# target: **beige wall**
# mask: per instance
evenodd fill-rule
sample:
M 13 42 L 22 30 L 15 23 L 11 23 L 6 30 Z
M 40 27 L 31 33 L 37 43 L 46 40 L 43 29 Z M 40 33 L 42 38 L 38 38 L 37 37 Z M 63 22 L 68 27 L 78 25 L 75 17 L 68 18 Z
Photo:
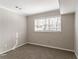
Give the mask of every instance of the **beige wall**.
M 17 14 L 4 9 L 0 8 L 0 54 L 12 49 L 14 46 L 16 42 L 16 39 L 19 39 L 17 40 L 18 42 L 17 47 L 22 45 L 26 43 L 27 39 L 26 40 L 27 36 L 27 24 L 26 17 L 25 17 L 21 15 L 19 15 Z M 18 33 L 18 36 L 16 36 L 17 34 L 15 33 Z
M 43 13 L 35 15 L 29 16 L 28 15 L 28 19 L 27 23 L 28 21 L 27 27 L 28 25 L 28 40 L 29 38 L 28 42 L 31 43 L 36 44 L 49 46 L 53 47 L 57 47 L 71 50 L 74 50 L 74 14 L 70 14 L 62 15 L 62 17 L 61 21 L 62 25 L 61 30 L 62 28 L 61 32 L 34 32 L 34 20 L 36 17 L 45 16 L 51 16 L 49 15 L 54 16 L 59 15 L 59 11 L 50 11 L 52 12 Z

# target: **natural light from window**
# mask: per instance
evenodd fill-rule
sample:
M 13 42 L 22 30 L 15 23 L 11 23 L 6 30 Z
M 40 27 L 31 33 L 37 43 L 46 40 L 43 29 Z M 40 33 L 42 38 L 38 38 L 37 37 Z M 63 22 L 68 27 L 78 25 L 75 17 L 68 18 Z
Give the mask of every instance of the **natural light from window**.
M 34 24 L 35 27 L 34 29 L 35 31 L 36 32 L 61 32 L 61 17 L 60 16 L 56 16 L 54 17 L 43 17 L 35 19 L 34 22 L 35 26 Z

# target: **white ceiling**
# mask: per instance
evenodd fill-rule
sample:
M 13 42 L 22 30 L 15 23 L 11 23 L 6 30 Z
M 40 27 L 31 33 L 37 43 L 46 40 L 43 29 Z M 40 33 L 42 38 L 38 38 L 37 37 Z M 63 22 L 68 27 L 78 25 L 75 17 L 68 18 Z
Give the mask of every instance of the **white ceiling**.
M 65 13 L 74 12 L 74 7 L 75 9 L 74 5 L 74 1 L 76 0 L 60 0 L 60 8 L 59 5 L 59 1 L 57 0 L 0 0 L 0 7 L 3 8 L 7 9 L 11 11 L 14 11 L 15 12 L 24 14 L 29 15 L 39 13 L 53 10 L 61 8 L 60 9 L 62 14 Z M 23 8 L 21 9 L 19 9 L 15 7 L 18 6 L 19 8 Z

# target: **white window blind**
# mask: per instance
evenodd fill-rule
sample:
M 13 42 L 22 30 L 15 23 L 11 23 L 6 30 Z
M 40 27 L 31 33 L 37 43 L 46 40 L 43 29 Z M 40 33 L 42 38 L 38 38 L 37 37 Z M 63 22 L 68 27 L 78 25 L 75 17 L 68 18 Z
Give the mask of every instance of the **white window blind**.
M 51 17 L 45 18 L 39 18 L 34 20 L 34 25 L 35 29 L 34 27 L 35 32 L 61 32 L 61 17 L 59 16 L 55 17 Z

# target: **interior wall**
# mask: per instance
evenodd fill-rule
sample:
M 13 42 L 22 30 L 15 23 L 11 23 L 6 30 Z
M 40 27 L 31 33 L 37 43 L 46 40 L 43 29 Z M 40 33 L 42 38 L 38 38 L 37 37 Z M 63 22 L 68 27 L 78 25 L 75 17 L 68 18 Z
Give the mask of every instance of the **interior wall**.
M 27 41 L 27 20 L 25 16 L 19 15 L 16 13 L 11 12 L 7 10 L 0 8 L 0 54 L 10 50 L 15 46 L 17 40 L 18 45 L 17 43 L 16 47 L 18 47 L 26 43 Z
M 74 13 L 69 14 L 61 15 L 61 32 L 35 32 L 34 29 L 34 19 L 38 17 L 45 16 L 51 16 L 49 15 L 54 16 L 55 16 L 59 14 L 59 11 L 55 10 L 57 11 L 53 11 L 45 13 L 38 14 L 30 16 L 28 16 L 28 19 L 27 23 L 28 21 L 27 27 L 28 25 L 28 40 L 29 38 L 28 43 L 32 43 L 35 44 L 48 46 L 61 48 L 66 49 L 73 51 L 74 49 Z
M 78 6 L 77 2 L 79 1 L 76 0 L 75 3 L 76 4 L 75 7 L 76 5 L 75 10 L 76 8 L 75 13 L 75 39 L 74 41 L 75 45 L 74 43 L 75 48 L 74 46 L 75 52 L 75 54 L 78 59 Z

